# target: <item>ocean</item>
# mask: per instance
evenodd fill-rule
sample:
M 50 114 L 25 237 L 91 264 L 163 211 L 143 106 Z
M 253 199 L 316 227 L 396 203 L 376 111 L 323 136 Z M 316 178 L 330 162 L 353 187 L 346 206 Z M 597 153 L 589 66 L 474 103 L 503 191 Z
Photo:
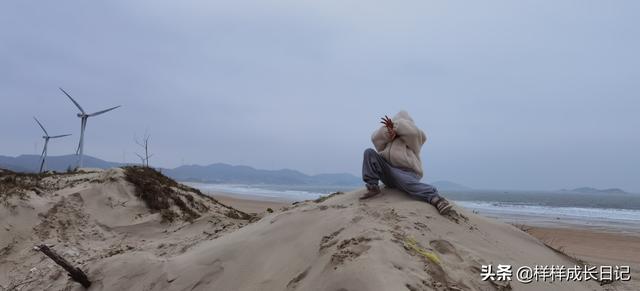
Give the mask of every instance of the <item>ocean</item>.
M 453 201 L 458 205 L 476 213 L 514 224 L 522 224 L 546 227 L 568 227 L 579 226 L 604 231 L 626 232 L 627 233 L 640 234 L 640 194 L 610 193 L 576 193 L 560 191 L 556 192 L 530 191 L 509 191 L 498 190 L 494 191 L 441 191 L 442 195 Z M 217 184 L 195 183 L 187 182 L 186 184 L 199 189 L 204 192 L 217 192 L 228 193 L 252 199 L 259 199 L 275 201 L 288 201 L 311 200 L 338 191 L 352 191 L 355 187 L 322 186 L 245 185 Z

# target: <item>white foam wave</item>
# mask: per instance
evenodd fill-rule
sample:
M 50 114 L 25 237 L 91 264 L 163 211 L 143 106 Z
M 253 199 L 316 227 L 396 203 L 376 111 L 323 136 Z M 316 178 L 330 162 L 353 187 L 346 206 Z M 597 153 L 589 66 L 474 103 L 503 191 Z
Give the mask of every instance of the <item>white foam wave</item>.
M 217 184 L 195 183 L 189 182 L 185 184 L 205 192 L 217 192 L 226 193 L 256 197 L 261 197 L 275 199 L 292 200 L 290 201 L 308 200 L 315 199 L 328 193 L 324 193 L 296 190 L 275 190 L 262 188 L 258 186 L 226 184 Z

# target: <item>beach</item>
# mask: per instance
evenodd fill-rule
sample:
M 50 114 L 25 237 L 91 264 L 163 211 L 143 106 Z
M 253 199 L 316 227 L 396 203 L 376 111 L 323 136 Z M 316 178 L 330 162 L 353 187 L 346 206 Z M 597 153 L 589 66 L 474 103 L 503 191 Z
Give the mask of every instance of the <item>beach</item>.
M 543 242 L 570 255 L 598 265 L 633 265 L 632 269 L 640 270 L 640 234 L 633 235 L 612 231 L 606 232 L 585 228 L 568 228 L 560 227 L 556 228 L 546 227 L 533 227 L 525 226 L 526 232 L 537 238 Z
M 275 200 L 262 200 L 257 197 L 253 197 L 245 195 L 240 196 L 229 193 L 208 193 L 217 200 L 224 204 L 229 205 L 235 208 L 248 213 L 257 213 L 266 212 L 270 209 L 275 210 L 285 207 L 291 204 L 291 202 L 287 202 L 283 200 L 279 201 Z

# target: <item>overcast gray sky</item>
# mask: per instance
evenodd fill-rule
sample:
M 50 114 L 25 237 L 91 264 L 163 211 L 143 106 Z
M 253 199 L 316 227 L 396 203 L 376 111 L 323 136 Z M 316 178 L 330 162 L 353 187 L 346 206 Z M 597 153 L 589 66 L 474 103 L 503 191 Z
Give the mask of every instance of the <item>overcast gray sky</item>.
M 279 1 L 1 1 L 0 6 L 0 132 L 0 156 L 40 152 L 41 132 L 30 116 L 37 115 L 51 133 L 71 133 L 75 136 L 50 143 L 50 156 L 73 153 L 80 133 L 76 108 L 56 89 L 63 86 L 89 112 L 117 105 L 124 107 L 88 121 L 85 153 L 111 161 L 136 161 L 133 135 L 150 131 L 154 165 L 167 167 L 222 162 L 268 169 L 293 168 L 307 173 L 344 172 L 359 174 L 363 149 L 370 146 L 370 134 L 378 125 L 379 117 L 406 108 L 430 138 L 422 151 L 427 181 L 446 179 L 477 188 L 523 189 L 554 189 L 579 186 L 618 187 L 640 192 L 640 136 L 640 57 L 640 2 L 636 1 Z

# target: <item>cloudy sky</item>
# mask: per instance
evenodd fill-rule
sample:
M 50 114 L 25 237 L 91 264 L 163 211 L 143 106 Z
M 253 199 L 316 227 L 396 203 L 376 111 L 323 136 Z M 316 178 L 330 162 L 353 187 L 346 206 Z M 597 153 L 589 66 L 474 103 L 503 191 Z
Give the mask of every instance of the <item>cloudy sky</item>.
M 422 151 L 427 181 L 446 179 L 477 188 L 510 189 L 553 189 L 582 186 L 617 187 L 640 192 L 640 81 L 640 2 L 636 1 L 299 1 L 3 1 L 0 5 L 0 155 L 39 154 L 42 134 L 31 117 L 38 116 L 52 134 L 73 133 L 72 137 L 50 143 L 50 155 L 73 153 L 79 133 L 77 110 L 57 88 L 62 86 L 90 112 L 116 105 L 124 107 L 88 121 L 85 152 L 111 161 L 136 161 L 134 136 L 149 131 L 154 165 L 167 167 L 224 162 L 268 169 L 293 168 L 307 173 L 344 172 L 359 174 L 362 154 L 380 117 L 406 108 L 430 138 Z

